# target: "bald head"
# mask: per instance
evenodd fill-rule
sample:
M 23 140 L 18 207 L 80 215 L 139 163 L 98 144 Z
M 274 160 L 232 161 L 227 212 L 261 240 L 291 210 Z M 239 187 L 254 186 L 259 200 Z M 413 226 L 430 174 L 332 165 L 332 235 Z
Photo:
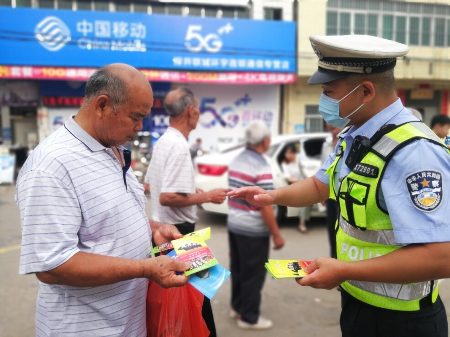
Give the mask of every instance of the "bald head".
M 126 64 L 117 63 L 105 66 L 97 70 L 89 79 L 86 85 L 85 94 L 85 99 L 88 103 L 92 99 L 101 95 L 107 95 L 111 100 L 113 104 L 113 110 L 116 111 L 119 106 L 128 102 L 130 94 L 130 92 L 134 92 L 135 88 L 147 88 L 151 90 L 150 84 L 149 83 L 143 74 L 133 67 Z
M 189 88 L 182 87 L 172 91 L 168 93 L 164 101 L 164 106 L 168 113 L 170 117 L 177 117 L 181 115 L 189 106 L 195 104 L 195 98 L 193 93 Z

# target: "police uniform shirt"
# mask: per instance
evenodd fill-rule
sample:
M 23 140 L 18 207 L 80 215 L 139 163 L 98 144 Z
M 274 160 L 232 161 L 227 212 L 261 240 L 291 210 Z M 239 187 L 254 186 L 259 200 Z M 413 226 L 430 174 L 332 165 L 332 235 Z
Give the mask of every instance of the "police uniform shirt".
M 392 224 L 396 241 L 403 244 L 439 242 L 450 242 L 450 218 L 448 214 L 450 210 L 450 196 L 444 192 L 450 182 L 450 157 L 444 148 L 427 140 L 422 139 L 414 142 L 397 151 L 386 167 L 381 184 L 380 205 L 388 211 Z M 337 169 L 340 178 L 335 180 L 338 189 L 342 179 L 350 173 L 350 169 L 346 166 L 345 161 L 354 138 L 358 135 L 362 135 L 371 138 L 383 125 L 390 124 L 398 125 L 419 120 L 403 107 L 399 98 L 394 103 L 374 116 L 358 129 L 352 126 L 348 131 L 340 135 L 340 139 L 333 154 L 327 159 L 319 171 L 315 175 L 317 179 L 329 186 L 330 178 L 324 173 L 336 157 L 336 152 L 343 139 L 347 144 L 346 149 Z M 439 200 L 434 207 L 423 209 L 415 204 L 413 200 L 413 193 L 415 189 L 428 185 L 436 190 Z

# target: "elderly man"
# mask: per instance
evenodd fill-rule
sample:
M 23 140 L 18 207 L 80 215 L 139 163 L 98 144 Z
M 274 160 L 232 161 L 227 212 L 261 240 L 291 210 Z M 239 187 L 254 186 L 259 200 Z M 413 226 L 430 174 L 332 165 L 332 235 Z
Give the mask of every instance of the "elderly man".
M 237 326 L 244 329 L 268 329 L 272 327 L 272 321 L 260 315 L 261 295 L 266 272 L 264 265 L 269 256 L 270 236 L 272 235 L 274 249 L 281 249 L 284 245 L 284 240 L 280 233 L 279 228 L 272 207 L 256 207 L 243 200 L 228 200 L 229 212 L 227 221 L 231 259 L 230 265 L 232 284 L 232 293 L 230 317 L 237 318 Z M 268 190 L 273 189 L 271 166 L 263 155 L 270 148 L 270 131 L 266 124 L 260 121 L 252 124 L 247 128 L 246 133 L 247 148 L 242 152 L 229 164 L 229 186 L 231 190 L 245 186 L 255 185 Z
M 183 235 L 194 231 L 197 218 L 197 205 L 210 202 L 220 204 L 225 201 L 227 189 L 217 189 L 206 192 L 196 189 L 194 181 L 194 171 L 187 139 L 190 132 L 196 128 L 200 115 L 198 102 L 190 89 L 182 87 L 169 92 L 164 102 L 164 106 L 170 117 L 170 126 L 160 138 L 155 146 L 145 180 L 149 182 L 151 187 L 152 215 L 154 220 L 175 225 Z M 215 336 L 215 325 L 209 299 L 205 297 L 202 311 L 205 322 L 211 332 L 211 337 Z
M 20 173 L 17 183 L 17 203 L 20 209 L 22 228 L 22 246 L 20 264 L 20 274 L 35 273 L 40 282 L 36 318 L 36 336 L 59 336 L 63 335 L 86 336 L 147 336 L 145 306 L 149 278 L 164 287 L 181 286 L 187 283 L 188 278 L 175 272 L 188 270 L 190 266 L 165 256 L 147 258 L 153 242 L 159 244 L 182 236 L 175 227 L 148 221 L 145 212 L 145 197 L 141 186 L 130 169 L 130 153 L 121 145 L 136 136 L 137 131 L 142 130 L 142 121 L 150 112 L 153 100 L 152 90 L 146 78 L 133 67 L 123 64 L 112 64 L 98 70 L 90 78 L 86 86 L 85 98 L 79 112 L 39 145 L 27 160 Z
M 152 215 L 154 220 L 175 225 L 183 235 L 194 231 L 197 218 L 197 205 L 210 202 L 220 204 L 225 201 L 227 189 L 217 189 L 206 192 L 196 189 L 194 179 L 194 170 L 191 159 L 189 147 L 187 140 L 189 133 L 196 128 L 200 114 L 198 102 L 190 89 L 182 87 L 168 93 L 164 105 L 170 117 L 170 126 L 157 142 L 153 152 L 150 164 L 145 179 L 150 182 L 152 198 Z
M 406 109 L 396 94 L 394 72 L 397 57 L 404 56 L 408 51 L 407 45 L 371 36 L 350 35 L 346 36 L 310 36 L 311 45 L 319 58 L 318 70 L 309 80 L 309 84 L 321 84 L 323 89 L 319 104 L 319 111 L 326 122 L 337 127 L 350 126 L 341 133 L 336 148 L 315 176 L 284 188 L 266 192 L 255 186 L 231 192 L 231 196 L 261 206 L 276 204 L 291 206 L 305 206 L 331 198 L 337 200 L 340 212 L 336 228 L 337 259 L 319 257 L 306 270 L 310 275 L 296 281 L 301 285 L 329 289 L 339 286 L 342 298 L 341 328 L 343 337 L 448 337 L 448 326 L 445 308 L 438 294 L 438 279 L 449 277 L 450 242 L 449 191 L 442 187 L 450 185 L 450 152 L 436 135 Z

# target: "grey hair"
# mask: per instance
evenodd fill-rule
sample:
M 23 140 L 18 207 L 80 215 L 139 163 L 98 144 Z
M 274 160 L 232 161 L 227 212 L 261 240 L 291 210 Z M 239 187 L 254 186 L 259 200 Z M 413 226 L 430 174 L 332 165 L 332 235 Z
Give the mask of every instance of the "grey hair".
M 107 95 L 112 102 L 113 106 L 113 111 L 116 112 L 119 106 L 127 102 L 128 100 L 128 96 L 127 85 L 122 79 L 115 75 L 109 72 L 106 67 L 102 67 L 93 73 L 90 77 L 86 85 L 85 92 L 85 98 L 88 102 L 91 99 L 100 95 Z
M 164 107 L 168 113 L 169 117 L 177 117 L 181 115 L 190 105 L 194 105 L 195 103 L 195 98 L 193 92 L 189 89 L 185 87 L 181 87 L 175 90 L 181 90 L 184 93 L 178 99 L 173 101 L 170 103 L 167 102 L 167 100 L 164 100 Z
M 413 115 L 421 121 L 423 120 L 423 118 L 421 112 L 413 108 L 408 108 L 406 109 L 410 110 Z
M 269 128 L 265 122 L 261 121 L 256 121 L 247 127 L 245 135 L 246 139 L 246 143 L 250 145 L 257 145 L 261 143 L 266 137 L 270 137 L 271 133 Z

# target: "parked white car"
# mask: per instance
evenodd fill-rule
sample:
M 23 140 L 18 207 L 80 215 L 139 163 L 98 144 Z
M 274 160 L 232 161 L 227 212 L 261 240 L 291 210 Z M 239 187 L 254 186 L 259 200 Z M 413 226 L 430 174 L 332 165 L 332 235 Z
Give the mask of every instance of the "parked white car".
M 330 133 L 305 133 L 307 134 L 285 135 L 272 137 L 271 145 L 268 151 L 265 155 L 268 159 L 272 168 L 274 187 L 277 188 L 285 186 L 288 184 L 284 178 L 278 157 L 288 144 L 294 144 L 300 150 L 299 157 L 299 163 L 303 172 L 308 177 L 314 175 L 321 166 L 321 153 L 322 145 L 327 138 L 331 139 Z M 196 173 L 195 178 L 195 183 L 197 188 L 207 191 L 217 188 L 228 188 L 228 167 L 230 162 L 243 150 L 245 145 L 242 144 L 218 153 L 208 154 L 195 159 L 194 164 Z M 298 210 L 295 208 L 279 206 L 274 208 L 279 221 L 285 217 L 291 217 L 298 216 Z M 228 214 L 228 207 L 226 202 L 220 205 L 209 203 L 202 205 L 205 210 L 211 212 L 224 214 Z M 311 214 L 312 216 L 323 215 L 324 208 L 319 205 L 315 205 Z

